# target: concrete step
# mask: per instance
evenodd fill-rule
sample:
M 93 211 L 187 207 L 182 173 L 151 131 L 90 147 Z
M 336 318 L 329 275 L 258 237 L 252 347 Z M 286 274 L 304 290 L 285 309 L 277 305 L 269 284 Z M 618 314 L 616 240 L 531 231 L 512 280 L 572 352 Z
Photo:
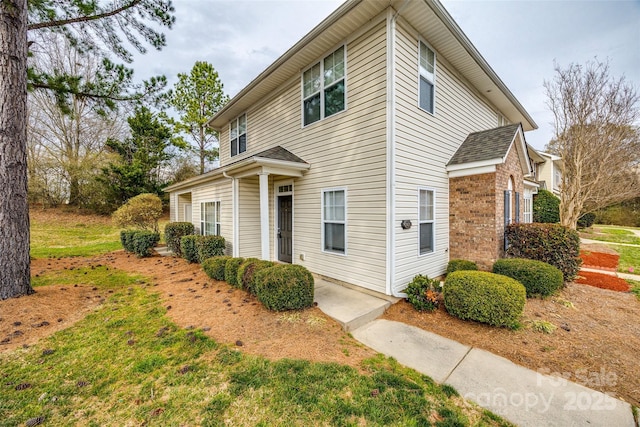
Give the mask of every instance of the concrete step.
M 154 250 L 161 256 L 172 256 L 175 254 L 165 246 L 162 247 L 155 247 Z
M 345 331 L 352 331 L 380 317 L 384 312 L 392 303 L 392 301 L 330 282 L 317 277 L 315 279 L 315 301 L 323 312 L 336 321 L 342 326 Z

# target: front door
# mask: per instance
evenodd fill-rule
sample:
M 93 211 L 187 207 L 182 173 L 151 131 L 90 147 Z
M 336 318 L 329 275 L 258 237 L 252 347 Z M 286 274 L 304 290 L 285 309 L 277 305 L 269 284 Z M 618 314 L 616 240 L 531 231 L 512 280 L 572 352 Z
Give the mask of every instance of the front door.
M 278 260 L 282 262 L 291 263 L 292 261 L 292 198 L 291 194 L 286 196 L 278 196 L 278 231 L 277 235 L 278 241 Z

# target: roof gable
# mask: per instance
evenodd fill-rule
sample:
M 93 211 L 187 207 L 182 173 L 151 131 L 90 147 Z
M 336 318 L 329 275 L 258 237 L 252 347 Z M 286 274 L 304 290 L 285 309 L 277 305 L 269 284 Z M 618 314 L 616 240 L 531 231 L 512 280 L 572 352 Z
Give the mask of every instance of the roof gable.
M 447 168 L 450 177 L 454 177 L 474 175 L 485 173 L 495 172 L 497 165 L 505 163 L 508 154 L 512 147 L 516 147 L 524 177 L 529 176 L 532 172 L 525 138 L 522 129 L 522 125 L 518 123 L 469 134 L 448 163 Z
M 377 17 L 382 19 L 384 10 L 390 10 L 387 19 L 403 19 L 428 40 L 431 47 L 446 60 L 485 97 L 503 113 L 510 122 L 522 122 L 524 130 L 531 130 L 538 127 L 528 113 L 477 50 L 438 0 L 348 0 L 260 74 L 235 96 L 209 121 L 209 125 L 216 129 L 222 129 L 231 120 L 272 95 L 299 75 L 301 70 L 310 65 L 337 44 L 346 40 L 355 32 L 369 24 Z

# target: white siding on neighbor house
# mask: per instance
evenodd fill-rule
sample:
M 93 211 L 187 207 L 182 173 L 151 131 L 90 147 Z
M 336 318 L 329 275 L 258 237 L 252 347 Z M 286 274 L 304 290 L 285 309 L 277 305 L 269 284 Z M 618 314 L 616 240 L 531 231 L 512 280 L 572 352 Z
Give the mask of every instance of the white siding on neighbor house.
M 200 203 L 217 201 L 221 202 L 221 211 L 220 216 L 221 234 L 225 239 L 227 247 L 227 254 L 231 255 L 229 249 L 234 244 L 233 239 L 232 199 L 231 197 L 232 189 L 231 180 L 222 177 L 214 181 L 199 185 L 191 188 L 192 212 L 192 222 L 196 229 L 196 233 L 200 234 L 201 207 Z
M 396 183 L 396 236 L 395 251 L 396 263 L 393 287 L 397 290 L 403 289 L 415 274 L 425 274 L 432 277 L 444 274 L 449 258 L 449 182 L 446 170 L 446 164 L 469 133 L 496 127 L 496 111 L 452 71 L 444 58 L 436 52 L 436 62 L 435 115 L 418 108 L 418 45 L 419 35 L 405 23 L 401 21 L 397 24 L 396 61 L 396 149 L 395 153 Z M 435 251 L 429 254 L 419 256 L 418 187 L 435 189 L 436 226 L 435 231 Z M 407 230 L 400 228 L 400 221 L 410 219 L 414 226 Z M 430 40 L 422 40 L 428 44 Z
M 346 110 L 302 128 L 301 76 L 297 75 L 270 100 L 257 108 L 247 110 L 247 152 L 229 160 L 228 129 L 221 129 L 221 160 L 223 165 L 279 145 L 308 162 L 311 166 L 302 178 L 294 178 L 294 214 L 293 263 L 306 265 L 312 272 L 381 292 L 385 292 L 385 275 L 386 109 L 386 47 L 385 22 L 382 15 L 373 23 L 371 28 L 346 41 Z M 346 255 L 322 252 L 321 231 L 321 204 L 322 188 L 345 187 L 347 191 L 347 229 L 348 249 Z M 242 256 L 246 256 L 245 247 L 255 248 L 255 255 L 260 255 L 259 236 L 259 182 L 241 179 L 240 249 Z M 273 259 L 275 216 L 273 181 L 283 178 L 276 175 L 269 180 L 270 244 Z M 252 185 L 254 196 L 249 196 L 248 188 Z M 325 53 L 336 50 L 340 43 Z

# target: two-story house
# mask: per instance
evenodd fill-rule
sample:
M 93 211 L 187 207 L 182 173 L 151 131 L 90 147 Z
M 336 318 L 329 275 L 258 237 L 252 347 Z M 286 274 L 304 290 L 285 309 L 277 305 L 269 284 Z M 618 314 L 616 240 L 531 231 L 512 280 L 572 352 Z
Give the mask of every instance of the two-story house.
M 348 0 L 252 81 L 209 121 L 220 134 L 220 168 L 169 187 L 172 221 L 192 221 L 201 234 L 219 234 L 225 237 L 230 255 L 301 264 L 318 275 L 389 295 L 398 295 L 418 272 L 433 277 L 443 274 L 450 258 L 472 259 L 487 269 L 503 252 L 505 223 L 522 220 L 521 197 L 525 179 L 532 174 L 524 133 L 537 125 L 437 0 Z

